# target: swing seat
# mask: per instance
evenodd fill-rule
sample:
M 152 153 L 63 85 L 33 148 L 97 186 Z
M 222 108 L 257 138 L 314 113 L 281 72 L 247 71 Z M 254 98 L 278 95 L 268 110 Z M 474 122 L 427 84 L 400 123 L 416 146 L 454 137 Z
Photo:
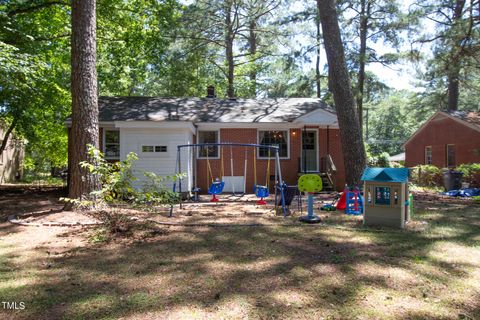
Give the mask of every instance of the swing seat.
M 255 193 L 258 198 L 265 198 L 269 196 L 269 191 L 267 186 L 256 185 L 255 188 Z
M 213 182 L 210 186 L 208 190 L 208 194 L 215 195 L 221 194 L 224 188 L 225 184 L 225 182 L 223 181 L 219 181 L 217 182 Z

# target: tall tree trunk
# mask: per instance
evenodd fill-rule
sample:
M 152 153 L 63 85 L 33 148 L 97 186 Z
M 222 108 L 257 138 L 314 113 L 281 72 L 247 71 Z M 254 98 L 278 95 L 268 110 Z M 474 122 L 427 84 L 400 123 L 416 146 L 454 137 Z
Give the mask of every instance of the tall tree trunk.
M 363 106 L 364 88 L 365 78 L 366 54 L 367 45 L 368 27 L 368 18 L 370 14 L 370 1 L 366 0 L 361 0 L 360 24 L 360 28 L 359 32 L 360 36 L 359 64 L 359 68 L 357 82 L 357 104 L 358 114 L 360 126 L 360 129 L 363 133 Z
M 316 85 L 316 90 L 317 98 L 321 98 L 321 83 L 320 64 L 321 42 L 321 30 L 320 19 L 320 15 L 319 2 L 322 0 L 317 0 L 317 6 L 316 27 L 316 46 L 317 46 L 315 71 L 316 79 L 315 77 Z
M 448 99 L 447 110 L 458 110 L 459 94 L 459 87 L 460 63 L 460 55 L 458 51 L 461 50 L 455 46 L 459 45 L 455 43 L 452 49 L 451 59 L 449 59 L 446 69 L 447 73 L 448 85 Z M 453 15 L 453 21 L 454 23 L 453 28 L 457 23 L 461 23 L 464 7 L 467 0 L 456 0 Z
M 346 183 L 351 185 L 360 185 L 360 178 L 366 163 L 366 156 L 355 103 L 355 99 L 353 94 L 345 60 L 345 55 L 338 22 L 338 18 L 334 0 L 320 0 L 318 3 L 325 47 L 329 69 L 329 81 L 332 90 L 335 103 L 340 130 L 340 135 L 344 159 L 344 163 L 346 174 Z
M 249 76 L 251 84 L 251 94 L 252 98 L 256 98 L 257 86 L 257 70 L 254 64 L 255 64 L 256 55 L 257 51 L 257 40 L 258 42 L 256 31 L 256 22 L 253 18 L 249 23 L 249 36 L 248 38 L 249 48 L 248 48 L 250 56 L 252 60 L 252 64 Z
M 98 109 L 96 58 L 96 0 L 72 0 L 72 11 L 71 68 L 72 120 L 71 136 L 72 145 L 70 164 L 69 198 L 81 198 L 89 195 L 89 193 L 99 188 L 99 179 L 80 167 L 79 162 L 89 160 L 87 149 L 87 143 L 99 148 Z
M 226 1 L 225 4 L 225 36 L 226 58 L 228 67 L 227 74 L 227 79 L 228 83 L 227 90 L 227 94 L 228 98 L 234 98 L 235 95 L 234 90 L 234 67 L 233 44 L 234 37 L 233 32 L 232 9 L 232 4 L 230 1 Z
M 17 119 L 15 117 L 14 119 L 10 125 L 7 129 L 4 135 L 2 143 L 0 146 L 0 157 L 1 157 L 8 144 L 8 140 L 17 123 Z
M 458 110 L 459 94 L 459 80 L 460 68 L 458 67 L 459 61 L 451 61 L 451 65 L 448 66 L 447 75 L 448 73 L 448 102 L 447 109 L 451 111 Z

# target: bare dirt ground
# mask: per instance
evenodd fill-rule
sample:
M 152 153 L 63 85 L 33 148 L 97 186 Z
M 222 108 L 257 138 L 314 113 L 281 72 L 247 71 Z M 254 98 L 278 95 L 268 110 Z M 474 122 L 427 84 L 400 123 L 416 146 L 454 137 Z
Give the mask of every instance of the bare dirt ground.
M 38 190 L 0 190 L 0 301 L 16 302 L 17 310 L 11 310 L 0 305 L 0 319 L 259 319 L 285 318 L 302 319 L 480 319 L 480 207 L 465 199 L 445 199 L 420 195 L 416 201 L 414 220 L 408 231 L 364 229 L 359 217 L 347 216 L 338 212 L 318 212 L 318 202 L 315 209 L 323 218 L 323 225 L 309 226 L 296 223 L 297 212 L 285 220 L 270 209 L 253 205 L 186 205 L 184 209 L 174 208 L 175 221 L 186 223 L 256 223 L 257 227 L 199 227 L 167 226 L 153 223 L 141 224 L 129 233 L 109 238 L 103 237 L 102 228 L 64 227 L 29 227 L 13 225 L 5 221 L 8 215 L 38 211 L 49 213 L 36 218 L 35 222 L 85 218 L 70 212 L 59 212 L 63 205 L 57 198 L 63 195 L 58 189 Z M 158 213 L 119 208 L 130 216 L 162 222 L 170 221 L 165 210 Z

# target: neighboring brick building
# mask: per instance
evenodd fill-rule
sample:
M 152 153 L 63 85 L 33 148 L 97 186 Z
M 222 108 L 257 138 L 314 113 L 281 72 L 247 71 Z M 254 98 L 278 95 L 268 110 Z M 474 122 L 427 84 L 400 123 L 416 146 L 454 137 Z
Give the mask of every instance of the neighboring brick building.
M 405 163 L 406 167 L 411 167 L 423 164 L 430 164 L 440 167 L 454 167 L 461 164 L 474 163 L 480 163 L 480 113 L 476 112 L 452 111 L 453 112 L 439 111 L 429 119 L 405 142 L 404 146 L 406 154 Z
M 234 143 L 276 145 L 280 146 L 280 161 L 283 178 L 288 184 L 296 184 L 299 174 L 304 171 L 320 174 L 338 190 L 344 186 L 345 176 L 337 117 L 333 109 L 315 98 L 253 99 L 183 98 L 123 97 L 99 97 L 99 105 L 100 145 L 107 158 L 113 161 L 125 159 L 129 152 L 136 152 L 139 158 L 134 165 L 134 172 L 138 179 L 136 183 L 140 185 L 143 179 L 143 171 L 149 171 L 161 175 L 171 175 L 176 171 L 177 145 L 200 143 Z M 196 184 L 204 193 L 211 182 L 207 176 L 222 177 L 222 161 L 225 183 L 225 192 L 235 191 L 251 193 L 255 181 L 254 168 L 255 162 L 257 183 L 262 185 L 269 179 L 271 188 L 274 184 L 273 178 L 275 170 L 274 154 L 271 154 L 270 175 L 266 174 L 269 154 L 265 148 L 256 148 L 255 158 L 253 148 L 237 147 L 207 148 L 199 148 L 194 152 L 185 150 L 181 155 L 181 171 L 188 173 L 181 190 L 191 190 Z M 325 174 L 333 163 L 337 171 L 330 175 L 331 179 Z M 207 153 L 211 169 L 207 165 Z M 233 163 L 233 174 L 231 169 Z

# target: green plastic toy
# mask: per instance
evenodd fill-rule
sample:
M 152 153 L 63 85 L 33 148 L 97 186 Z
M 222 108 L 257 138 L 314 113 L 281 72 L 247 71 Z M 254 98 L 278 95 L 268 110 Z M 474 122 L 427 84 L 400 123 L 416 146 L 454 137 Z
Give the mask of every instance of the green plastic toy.
M 323 184 L 321 179 L 319 175 L 315 174 L 305 174 L 300 177 L 298 181 L 298 189 L 303 192 L 313 193 L 322 191 L 323 185 Z

